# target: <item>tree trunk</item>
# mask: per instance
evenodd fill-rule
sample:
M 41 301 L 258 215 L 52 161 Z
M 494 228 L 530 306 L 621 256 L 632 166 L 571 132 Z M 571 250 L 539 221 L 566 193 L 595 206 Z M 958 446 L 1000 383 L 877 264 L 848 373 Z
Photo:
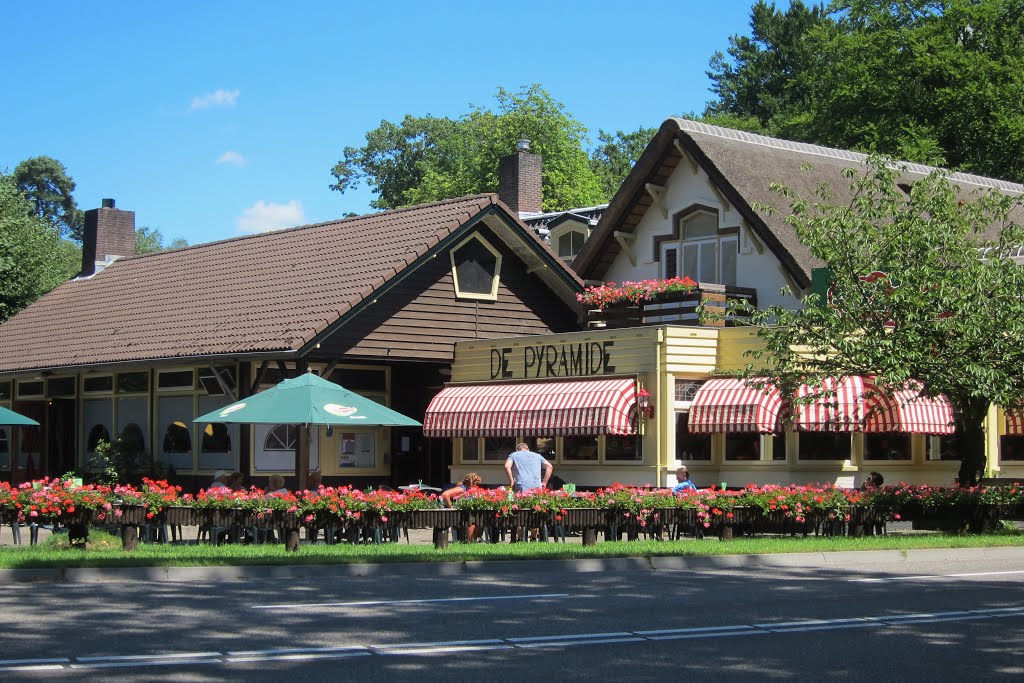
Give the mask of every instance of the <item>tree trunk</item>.
M 972 410 L 966 410 L 958 420 L 957 429 L 961 434 L 960 445 L 960 453 L 961 463 L 959 471 L 959 484 L 963 487 L 975 486 L 984 473 L 986 465 L 985 444 L 985 435 L 983 427 L 983 421 L 988 407 L 986 403 L 983 408 L 975 405 Z

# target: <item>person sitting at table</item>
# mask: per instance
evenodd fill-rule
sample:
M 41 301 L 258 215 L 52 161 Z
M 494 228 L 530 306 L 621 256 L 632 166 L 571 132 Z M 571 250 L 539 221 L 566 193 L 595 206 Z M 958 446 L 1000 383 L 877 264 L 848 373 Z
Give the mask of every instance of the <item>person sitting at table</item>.
M 230 489 L 228 483 L 231 473 L 225 470 L 218 470 L 214 475 L 213 480 L 207 490 Z
M 241 491 L 245 490 L 244 481 L 244 475 L 239 471 L 234 471 L 229 476 L 227 483 L 228 488 L 234 491 Z
M 446 490 L 441 494 L 440 499 L 444 507 L 452 507 L 453 500 L 466 494 L 470 488 L 481 485 L 481 477 L 475 473 L 470 472 L 466 475 L 460 484 Z
M 690 476 L 688 470 L 685 466 L 681 466 L 676 470 L 677 480 L 677 484 L 673 487 L 672 491 L 675 495 L 688 490 L 696 491 L 696 487 L 690 479 Z
M 291 493 L 288 489 L 284 487 L 284 476 L 277 474 L 269 475 L 267 489 L 265 495 L 267 497 L 271 497 L 277 495 Z

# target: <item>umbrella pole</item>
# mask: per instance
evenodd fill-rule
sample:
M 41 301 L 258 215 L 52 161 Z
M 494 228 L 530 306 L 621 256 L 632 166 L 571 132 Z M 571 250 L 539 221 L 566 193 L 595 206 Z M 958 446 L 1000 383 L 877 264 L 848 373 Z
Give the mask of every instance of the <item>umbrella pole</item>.
M 308 423 L 299 426 L 297 431 L 296 448 L 296 471 L 298 479 L 297 490 L 306 490 L 308 484 L 309 462 L 309 442 L 310 436 Z

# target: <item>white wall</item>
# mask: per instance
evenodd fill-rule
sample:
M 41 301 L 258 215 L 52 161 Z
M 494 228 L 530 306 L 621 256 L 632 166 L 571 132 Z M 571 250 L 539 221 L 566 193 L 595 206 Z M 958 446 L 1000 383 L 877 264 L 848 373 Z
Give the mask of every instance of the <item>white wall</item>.
M 721 227 L 733 227 L 742 225 L 741 215 L 733 206 L 726 207 L 715 193 L 706 174 L 701 169 L 695 175 L 689 162 L 681 162 L 667 182 L 664 203 L 668 213 L 666 218 L 657 204 L 652 205 L 637 226 L 634 248 L 636 255 L 636 267 L 632 265 L 626 253 L 620 251 L 603 279 L 620 283 L 626 280 L 642 280 L 660 277 L 660 264 L 654 260 L 653 245 L 655 236 L 672 234 L 672 215 L 696 203 L 719 209 Z M 737 264 L 737 286 L 756 288 L 758 305 L 762 308 L 776 304 L 795 305 L 796 301 L 792 297 L 781 298 L 780 289 L 787 284 L 779 261 L 762 242 L 760 254 L 751 240 L 749 229 L 742 226 Z

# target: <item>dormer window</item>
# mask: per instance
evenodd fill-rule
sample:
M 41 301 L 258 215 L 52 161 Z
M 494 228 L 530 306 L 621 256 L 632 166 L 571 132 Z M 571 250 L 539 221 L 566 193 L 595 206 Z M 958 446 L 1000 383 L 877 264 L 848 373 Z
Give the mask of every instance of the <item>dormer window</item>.
M 565 262 L 571 262 L 582 249 L 586 236 L 582 231 L 574 230 L 570 230 L 557 237 L 556 244 L 556 251 L 558 256 Z
M 450 254 L 456 297 L 465 299 L 496 300 L 501 266 L 501 254 L 480 235 L 474 234 L 464 240 L 451 250 Z
M 659 237 L 661 276 L 666 279 L 679 276 L 687 276 L 700 283 L 709 283 L 725 285 L 735 285 L 737 280 L 737 259 L 739 244 L 739 228 L 721 228 L 718 210 L 698 205 L 683 211 L 676 216 L 676 226 L 672 237 Z

